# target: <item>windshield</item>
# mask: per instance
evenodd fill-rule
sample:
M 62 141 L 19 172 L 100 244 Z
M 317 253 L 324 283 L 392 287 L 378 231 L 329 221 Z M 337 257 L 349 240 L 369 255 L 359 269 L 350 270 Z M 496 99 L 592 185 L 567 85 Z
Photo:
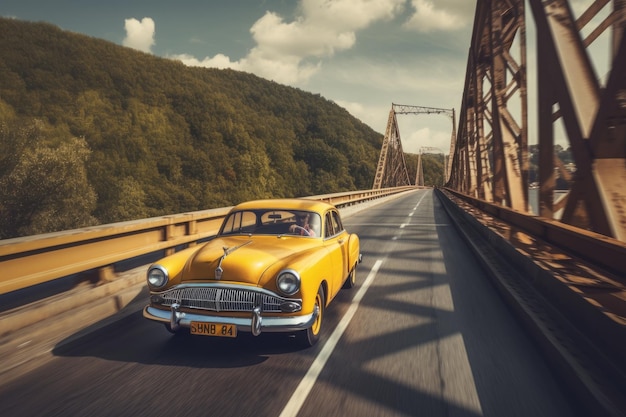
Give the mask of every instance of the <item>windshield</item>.
M 320 236 L 321 220 L 318 213 L 309 211 L 278 209 L 254 210 L 237 211 L 229 214 L 223 223 L 220 233 L 220 235 L 243 234 L 247 235 L 290 235 L 308 237 L 316 237 Z

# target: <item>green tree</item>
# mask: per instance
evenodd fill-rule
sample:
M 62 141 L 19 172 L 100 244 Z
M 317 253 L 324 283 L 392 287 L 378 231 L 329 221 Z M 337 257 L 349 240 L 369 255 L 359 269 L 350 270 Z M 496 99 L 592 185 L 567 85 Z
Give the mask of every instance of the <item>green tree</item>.
M 17 115 L 24 120 L 41 120 L 42 130 L 37 134 L 28 123 L 0 139 L 0 177 L 4 177 L 4 193 L 18 193 L 15 187 L 27 180 L 16 177 L 18 165 L 23 169 L 26 163 L 35 164 L 35 149 L 39 149 L 37 158 L 56 156 L 56 162 L 72 157 L 67 149 L 77 149 L 74 138 L 84 138 L 86 154 L 75 155 L 74 169 L 81 170 L 72 181 L 82 181 L 82 169 L 86 169 L 82 204 L 87 204 L 81 211 L 105 223 L 227 206 L 252 198 L 293 197 L 369 188 L 373 183 L 382 137 L 335 103 L 320 96 L 237 71 L 186 67 L 182 63 L 146 54 L 105 41 L 61 30 L 53 25 L 0 18 L 0 118 L 7 114 Z M 24 213 L 6 214 L 13 203 L 2 201 L 6 219 L 22 216 L 35 221 L 38 217 Z M 69 223 L 57 214 L 58 226 L 46 225 L 47 230 L 65 228 Z M 39 202 L 50 201 L 49 190 L 41 184 Z M 95 210 L 89 209 L 94 190 L 97 197 Z M 50 185 L 51 178 L 41 183 Z
M 146 194 L 139 183 L 133 177 L 127 177 L 117 181 L 114 185 L 114 192 L 118 203 L 114 206 L 106 213 L 108 217 L 105 221 L 112 222 L 144 218 L 149 217 L 149 211 L 146 205 Z
M 87 180 L 85 163 L 89 155 L 89 149 L 84 139 L 74 138 L 56 147 L 47 146 L 37 123 L 28 128 L 13 131 L 7 127 L 0 130 L 0 142 L 4 144 L 14 141 L 19 144 L 29 143 L 28 147 L 17 146 L 16 151 L 8 156 L 15 162 L 0 178 L 0 239 L 71 229 L 93 225 L 98 222 L 91 214 L 95 207 L 96 195 Z

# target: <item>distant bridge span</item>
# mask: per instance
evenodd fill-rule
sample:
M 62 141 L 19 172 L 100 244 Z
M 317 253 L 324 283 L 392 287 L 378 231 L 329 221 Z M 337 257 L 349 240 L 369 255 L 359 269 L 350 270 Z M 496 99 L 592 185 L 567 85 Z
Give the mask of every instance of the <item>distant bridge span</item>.
M 403 186 L 413 184 L 410 180 L 400 137 L 396 114 L 417 115 L 441 114 L 450 117 L 452 123 L 452 132 L 451 143 L 454 143 L 454 139 L 456 135 L 455 116 L 454 109 L 448 109 L 409 105 L 394 104 L 392 103 L 378 164 L 373 186 L 373 189 L 377 190 L 390 187 Z M 414 184 L 418 186 L 424 186 L 420 151 L 416 178 Z M 444 183 L 448 179 L 449 173 L 447 168 L 448 164 L 446 164 L 446 171 L 444 175 Z M 425 146 L 420 149 L 426 149 Z
M 536 68 L 528 68 L 527 60 L 525 0 L 478 0 L 468 58 L 464 90 L 459 114 L 458 133 L 454 132 L 447 164 L 447 187 L 472 197 L 530 214 L 538 214 L 626 242 L 626 40 L 626 0 L 589 0 L 587 8 L 576 18 L 568 0 L 528 0 L 536 33 Z M 402 110 L 392 105 L 374 182 L 373 189 L 410 184 L 395 115 Z M 560 164 L 554 153 L 555 138 L 567 140 L 576 166 L 567 197 L 557 203 L 553 198 Z M 539 149 L 539 213 L 530 213 L 528 196 L 529 180 L 529 132 L 528 117 L 529 109 L 537 114 L 537 133 L 530 132 Z M 528 72 L 535 75 L 537 82 L 536 101 L 528 103 Z M 608 58 L 594 60 L 590 51 L 592 47 L 606 51 Z M 606 67 L 602 81 L 595 70 Z M 557 129 L 562 125 L 564 131 L 557 136 Z

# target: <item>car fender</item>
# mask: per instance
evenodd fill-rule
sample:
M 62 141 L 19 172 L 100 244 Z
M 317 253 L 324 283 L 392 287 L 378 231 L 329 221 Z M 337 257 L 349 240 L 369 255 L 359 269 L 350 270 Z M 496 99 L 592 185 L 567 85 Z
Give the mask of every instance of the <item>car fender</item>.
M 310 313 L 313 309 L 315 299 L 318 289 L 323 286 L 328 297 L 325 281 L 329 280 L 327 274 L 332 268 L 331 262 L 326 249 L 322 247 L 312 248 L 312 249 L 296 253 L 289 257 L 281 260 L 273 265 L 264 272 L 260 284 L 266 288 L 273 288 L 277 291 L 275 284 L 275 280 L 279 272 L 284 269 L 293 269 L 300 275 L 301 283 L 301 290 L 293 297 L 301 297 L 303 301 L 302 310 L 303 313 Z
M 167 270 L 169 277 L 168 283 L 163 288 L 159 288 L 158 291 L 162 291 L 174 285 L 180 284 L 185 270 L 194 255 L 200 248 L 200 246 L 197 246 L 185 249 L 167 257 L 161 259 L 152 265 L 151 266 L 159 265 Z
M 357 234 L 350 234 L 348 242 L 348 248 L 349 260 L 348 271 L 349 273 L 352 269 L 356 264 L 360 262 L 361 258 L 360 251 L 360 240 Z

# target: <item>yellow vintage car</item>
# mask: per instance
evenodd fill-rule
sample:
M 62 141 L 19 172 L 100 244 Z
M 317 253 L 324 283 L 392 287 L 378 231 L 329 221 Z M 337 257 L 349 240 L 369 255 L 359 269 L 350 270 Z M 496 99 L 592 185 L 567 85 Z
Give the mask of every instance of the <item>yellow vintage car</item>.
M 225 218 L 217 235 L 208 242 L 181 251 L 162 259 L 149 267 L 147 280 L 150 291 L 150 302 L 142 314 L 148 319 L 163 323 L 170 332 L 188 332 L 192 334 L 235 338 L 239 332 L 250 332 L 255 336 L 263 332 L 293 332 L 303 345 L 312 346 L 318 341 L 325 309 L 342 288 L 350 288 L 355 285 L 356 267 L 361 261 L 359 236 L 346 232 L 336 206 L 319 201 L 303 199 L 272 199 L 247 202 L 233 207 Z

